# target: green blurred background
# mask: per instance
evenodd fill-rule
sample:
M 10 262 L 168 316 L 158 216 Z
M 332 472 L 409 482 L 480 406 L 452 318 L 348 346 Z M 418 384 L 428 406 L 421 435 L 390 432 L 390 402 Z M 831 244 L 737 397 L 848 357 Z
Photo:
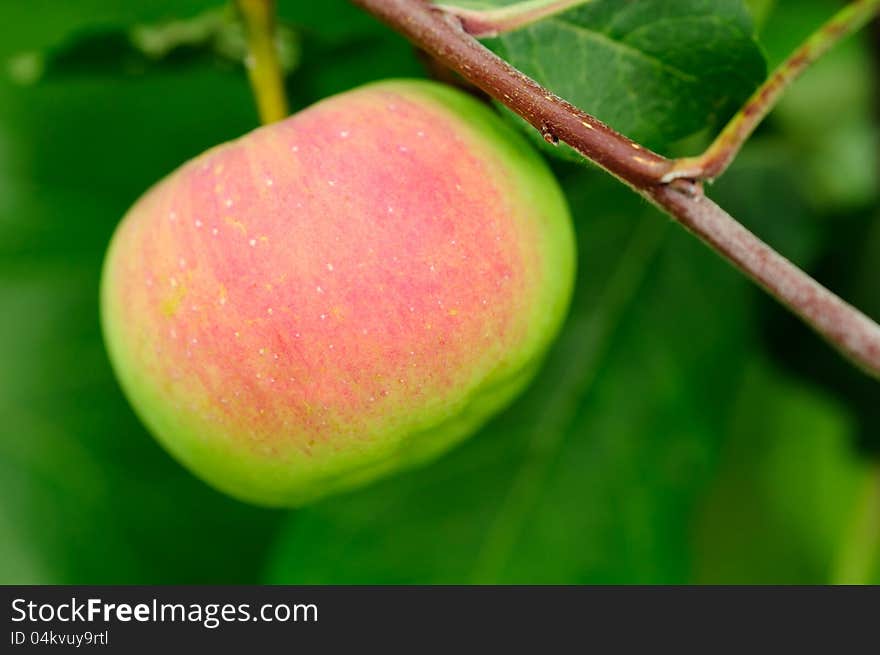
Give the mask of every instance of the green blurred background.
M 240 504 L 205 487 L 166 455 L 139 424 L 114 380 L 99 333 L 97 291 L 104 248 L 123 213 L 149 185 L 200 151 L 253 129 L 257 118 L 240 61 L 240 38 L 215 0 L 0 0 L 0 411 L 0 583 L 821 583 L 831 581 L 880 437 L 878 385 L 854 370 L 714 254 L 609 177 L 588 167 L 554 162 L 574 213 L 580 248 L 579 282 L 570 318 L 541 375 L 523 397 L 466 444 L 424 468 L 298 511 L 271 511 Z M 837 48 L 798 84 L 710 194 L 767 241 L 875 318 L 880 319 L 879 36 L 869 31 Z M 341 0 L 280 0 L 290 96 L 294 109 L 376 78 L 426 75 L 424 65 L 404 40 Z M 752 0 L 762 44 L 772 66 L 841 4 L 835 0 Z M 132 26 L 162 26 L 163 30 L 139 30 L 141 49 L 131 47 Z

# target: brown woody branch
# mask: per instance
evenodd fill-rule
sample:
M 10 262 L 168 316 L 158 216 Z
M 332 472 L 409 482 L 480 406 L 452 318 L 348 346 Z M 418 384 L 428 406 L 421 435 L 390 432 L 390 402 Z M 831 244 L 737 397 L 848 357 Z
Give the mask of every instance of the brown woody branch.
M 765 244 L 704 195 L 700 182 L 680 178 L 671 184 L 662 181 L 674 163 L 641 146 L 557 96 L 492 53 L 464 30 L 459 19 L 421 0 L 352 0 L 432 56 L 521 116 L 553 143 L 563 141 L 581 154 L 638 191 L 788 307 L 841 352 L 870 375 L 880 378 L 880 326 L 828 290 Z

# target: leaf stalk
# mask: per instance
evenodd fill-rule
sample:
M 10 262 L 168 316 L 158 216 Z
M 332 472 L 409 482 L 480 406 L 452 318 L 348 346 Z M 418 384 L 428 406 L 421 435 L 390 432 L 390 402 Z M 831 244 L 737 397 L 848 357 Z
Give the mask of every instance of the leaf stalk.
M 676 159 L 672 168 L 663 178 L 664 182 L 685 178 L 711 181 L 723 174 L 758 126 L 779 102 L 787 88 L 813 64 L 842 40 L 863 27 L 880 12 L 880 0 L 856 0 L 845 7 L 815 32 L 785 60 L 755 92 L 740 110 L 729 122 L 705 152 L 698 156 Z

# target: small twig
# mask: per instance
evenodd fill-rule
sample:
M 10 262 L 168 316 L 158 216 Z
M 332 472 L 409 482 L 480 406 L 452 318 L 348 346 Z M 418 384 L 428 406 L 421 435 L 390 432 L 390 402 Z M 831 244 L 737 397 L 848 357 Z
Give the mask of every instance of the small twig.
M 741 148 L 757 127 L 777 104 L 785 91 L 807 68 L 826 53 L 841 40 L 861 28 L 880 12 L 880 0 L 856 0 L 844 8 L 814 33 L 777 68 L 764 84 L 760 86 L 742 108 L 731 120 L 705 152 L 698 156 L 678 159 L 663 180 L 667 182 L 682 178 L 706 180 L 710 181 L 720 176 L 732 162 Z
M 666 184 L 662 181 L 673 162 L 644 148 L 558 97 L 495 55 L 462 29 L 459 19 L 418 0 L 352 0 L 476 86 L 524 118 L 551 142 L 562 140 L 583 155 L 637 190 L 698 236 L 718 253 L 766 289 L 857 365 L 872 376 L 880 378 L 880 326 L 836 296 L 773 250 L 703 195 L 699 184 L 688 180 L 676 180 L 677 184 Z
M 245 24 L 248 43 L 248 53 L 246 64 L 250 81 L 255 98 L 261 122 L 267 124 L 281 120 L 287 116 L 289 112 L 283 81 L 283 75 L 275 39 L 276 29 L 275 0 L 234 0 Z
M 543 19 L 563 12 L 575 7 L 593 1 L 591 0 L 526 0 L 514 4 L 498 8 L 478 10 L 455 6 L 454 2 L 437 4 L 438 8 L 449 14 L 459 18 L 463 28 L 467 33 L 478 38 L 494 37 L 498 35 L 516 30 Z
M 872 583 L 880 555 L 880 464 L 875 463 L 871 468 L 861 495 L 857 500 L 853 522 L 845 534 L 832 577 L 832 584 L 849 585 L 867 585 Z

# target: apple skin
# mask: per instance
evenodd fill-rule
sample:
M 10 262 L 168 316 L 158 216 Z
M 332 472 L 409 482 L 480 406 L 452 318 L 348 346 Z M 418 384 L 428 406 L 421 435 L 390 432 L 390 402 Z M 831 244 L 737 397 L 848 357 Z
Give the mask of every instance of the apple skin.
M 398 80 L 373 84 L 326 99 L 289 118 L 207 151 L 156 184 L 129 211 L 114 234 L 104 265 L 101 293 L 102 325 L 111 361 L 127 397 L 146 425 L 168 451 L 201 479 L 238 499 L 269 506 L 295 506 L 428 460 L 472 433 L 525 388 L 566 314 L 573 284 L 576 252 L 568 209 L 553 175 L 524 139 L 481 103 L 458 91 L 431 82 Z

